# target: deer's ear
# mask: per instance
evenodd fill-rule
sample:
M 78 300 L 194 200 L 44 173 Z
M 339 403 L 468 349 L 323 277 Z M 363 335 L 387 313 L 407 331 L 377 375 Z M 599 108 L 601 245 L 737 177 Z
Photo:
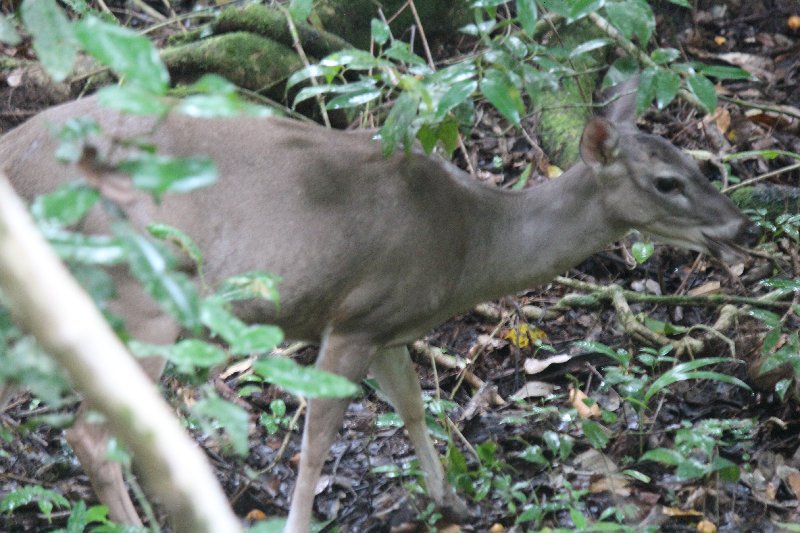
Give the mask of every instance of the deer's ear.
M 582 135 L 580 145 L 580 153 L 583 160 L 586 164 L 595 169 L 609 164 L 615 160 L 619 154 L 619 134 L 616 128 L 607 120 L 601 117 L 593 117 L 588 123 L 585 128 Z

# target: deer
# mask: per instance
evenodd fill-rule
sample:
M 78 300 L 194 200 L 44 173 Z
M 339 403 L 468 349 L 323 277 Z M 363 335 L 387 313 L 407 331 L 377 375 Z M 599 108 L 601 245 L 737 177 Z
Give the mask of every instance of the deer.
M 319 343 L 317 367 L 358 383 L 370 372 L 399 414 L 420 463 L 429 497 L 446 516 L 464 521 L 471 511 L 450 485 L 426 426 L 420 384 L 406 346 L 449 318 L 480 303 L 539 286 L 635 229 L 657 240 L 705 253 L 729 263 L 741 259 L 757 234 L 756 226 L 703 175 L 694 161 L 667 140 L 640 131 L 636 125 L 634 92 L 621 92 L 603 114 L 589 119 L 580 139 L 580 161 L 549 182 L 515 192 L 485 185 L 443 158 L 414 147 L 384 156 L 372 130 L 338 131 L 285 118 L 195 118 L 173 112 L 162 118 L 131 116 L 99 105 L 91 96 L 46 110 L 0 138 L 0 163 L 20 196 L 29 199 L 84 175 L 80 164 L 63 165 L 52 157 L 58 142 L 51 133 L 71 118 L 88 117 L 98 122 L 104 132 L 85 141 L 105 169 L 92 183 L 103 195 L 114 199 L 134 226 L 158 221 L 184 230 L 203 249 L 205 280 L 209 285 L 243 271 L 268 270 L 282 277 L 280 308 L 267 301 L 241 301 L 234 310 L 245 322 L 279 324 L 287 338 Z M 188 194 L 168 194 L 157 204 L 150 195 L 133 189 L 129 178 L 112 167 L 121 154 L 111 139 L 142 138 L 165 154 L 180 157 L 204 155 L 214 159 L 220 175 L 215 184 Z M 316 485 L 350 399 L 309 399 L 303 428 L 300 464 L 284 531 L 298 533 L 309 531 Z M 127 493 L 119 466 L 105 458 L 105 431 L 79 416 L 67 435 L 101 502 L 109 506 L 111 518 L 122 523 L 141 524 Z M 181 327 L 152 301 L 124 268 L 112 271 L 119 289 L 111 310 L 125 318 L 130 336 L 153 344 L 173 342 Z M 89 234 L 107 231 L 110 217 L 93 211 L 81 228 Z M 157 382 L 165 362 L 154 357 L 140 360 L 148 375 Z

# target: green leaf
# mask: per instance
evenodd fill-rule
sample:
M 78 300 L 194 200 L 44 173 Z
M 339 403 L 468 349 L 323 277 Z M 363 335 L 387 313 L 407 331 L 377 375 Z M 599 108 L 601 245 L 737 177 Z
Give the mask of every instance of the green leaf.
M 236 355 L 245 355 L 268 352 L 283 340 L 283 333 L 277 326 L 265 325 L 254 325 L 248 326 L 239 319 L 228 310 L 226 301 L 217 296 L 205 299 L 201 305 L 200 319 L 212 332 L 222 337 L 230 346 L 231 352 Z
M 99 198 L 99 192 L 81 183 L 73 182 L 59 187 L 54 191 L 45 195 L 36 197 L 31 207 L 32 214 L 38 223 L 47 223 L 62 226 L 70 226 L 82 220 Z
M 696 70 L 701 74 L 721 80 L 749 80 L 754 81 L 758 79 L 755 76 L 741 68 L 737 67 L 722 65 L 714 65 L 696 64 Z
M 166 67 L 161 60 L 157 50 L 150 40 L 126 28 L 104 22 L 95 17 L 89 17 L 76 23 L 75 35 L 88 53 L 123 77 L 126 82 L 136 84 L 156 94 L 162 94 L 168 89 L 169 77 Z
M 749 386 L 737 378 L 723 374 L 713 372 L 697 371 L 696 369 L 713 364 L 734 362 L 729 358 L 704 358 L 678 364 L 663 374 L 651 384 L 645 395 L 644 400 L 646 404 L 653 396 L 674 383 L 694 379 L 710 379 L 735 385 L 750 390 Z
M 171 258 L 146 238 L 125 225 L 117 224 L 113 230 L 125 248 L 131 272 L 142 285 L 151 297 L 188 329 L 195 329 L 199 324 L 200 306 L 196 289 L 186 275 L 171 269 Z
M 521 97 L 519 89 L 514 85 L 502 71 L 495 69 L 488 69 L 480 83 L 480 88 L 481 92 L 487 99 L 500 113 L 515 125 L 519 125 L 521 118 L 521 114 L 524 110 L 524 104 Z
M 642 264 L 646 262 L 652 255 L 654 251 L 654 244 L 650 242 L 637 241 L 632 245 L 631 252 L 634 258 L 638 264 Z
M 310 16 L 313 6 L 313 0 L 291 0 L 289 7 L 289 12 L 292 18 L 296 22 L 304 22 Z
M 411 65 L 426 66 L 427 64 L 423 58 L 412 52 L 408 44 L 402 41 L 397 40 L 392 42 L 389 48 L 384 51 L 383 55 L 388 58 Z
M 658 65 L 663 65 L 675 60 L 680 56 L 680 51 L 674 48 L 659 48 L 652 51 L 650 55 L 651 59 Z
M 398 145 L 403 144 L 406 150 L 410 150 L 412 145 L 411 140 L 414 136 L 414 132 L 411 131 L 412 124 L 417 115 L 417 111 L 419 104 L 419 95 L 409 92 L 403 92 L 397 99 L 379 132 L 382 144 L 382 150 L 384 157 L 388 157 L 395 149 Z
M 200 422 L 206 432 L 211 433 L 218 428 L 222 429 L 229 439 L 235 453 L 241 456 L 245 456 L 249 450 L 248 439 L 249 416 L 246 410 L 213 394 L 213 396 L 198 401 L 191 410 L 194 416 L 200 418 Z
M 607 445 L 610 439 L 610 431 L 592 420 L 585 419 L 581 421 L 582 429 L 590 445 L 596 449 L 604 449 Z
M 254 372 L 268 383 L 274 384 L 294 394 L 312 398 L 342 398 L 354 396 L 360 391 L 359 387 L 347 379 L 343 377 L 311 367 L 304 367 L 285 357 L 264 357 L 254 363 L 253 368 Z
M 597 38 L 584 42 L 577 46 L 569 53 L 569 57 L 572 58 L 576 57 L 582 54 L 590 52 L 595 50 L 609 45 L 614 42 L 609 39 L 605 38 Z
M 105 87 L 98 92 L 98 100 L 101 105 L 119 110 L 129 114 L 140 115 L 149 115 L 164 116 L 170 109 L 170 105 L 164 101 L 147 89 L 139 85 L 131 84 L 124 85 L 114 85 Z
M 177 370 L 184 374 L 193 374 L 199 368 L 203 369 L 212 367 L 223 363 L 226 359 L 225 351 L 218 346 L 196 339 L 187 339 L 179 342 L 159 353 L 169 361 L 175 365 Z
M 640 461 L 653 461 L 672 466 L 676 466 L 685 460 L 684 456 L 678 452 L 674 450 L 663 448 L 656 448 L 658 449 L 649 450 L 640 457 Z
M 384 22 L 376 18 L 371 18 L 371 35 L 376 44 L 381 45 L 385 44 L 391 36 L 391 32 L 389 26 Z
M 320 62 L 320 66 L 325 67 L 330 67 L 345 66 L 350 69 L 357 70 L 365 70 L 377 68 L 384 66 L 392 67 L 393 65 L 389 62 L 381 60 L 375 57 L 367 51 L 351 48 L 332 53 L 324 58 Z
M 636 0 L 628 0 L 620 2 L 607 3 L 605 8 L 609 21 L 622 32 L 627 39 L 631 39 L 637 35 L 642 46 L 646 45 L 649 41 L 655 28 L 655 18 L 653 13 L 649 6 L 644 2 Z
M 380 89 L 376 88 L 371 88 L 366 90 L 351 92 L 347 93 L 334 98 L 328 101 L 325 106 L 327 110 L 345 109 L 362 106 L 362 105 L 380 98 L 382 94 Z
M 531 37 L 535 35 L 536 29 L 536 25 L 538 18 L 538 9 L 535 0 L 516 0 L 517 16 L 520 24 L 527 35 Z
M 650 104 L 655 96 L 656 90 L 656 73 L 658 69 L 654 67 L 649 67 L 642 70 L 636 97 L 637 109 L 637 115 L 642 113 Z
M 147 152 L 141 152 L 131 158 L 120 163 L 119 168 L 122 172 L 131 175 L 134 186 L 141 190 L 152 193 L 158 200 L 164 192 L 187 192 L 212 185 L 217 180 L 217 171 L 213 160 L 206 158 L 173 158 Z
M 687 1 L 689 0 L 668 0 L 669 2 L 679 6 L 691 9 L 691 4 Z
M 12 23 L 8 19 L 5 15 L 0 15 L 0 41 L 11 46 L 17 46 L 21 41 L 21 39 Z
M 655 77 L 655 93 L 657 106 L 659 110 L 664 109 L 676 96 L 681 84 L 681 79 L 676 73 L 670 70 L 657 70 Z
M 42 65 L 54 80 L 63 81 L 71 71 L 77 54 L 77 45 L 70 22 L 54 0 L 24 0 L 20 8 L 20 12 L 23 22 L 33 38 L 33 47 Z
M 442 119 L 451 110 L 467 101 L 478 87 L 478 82 L 473 79 L 468 79 L 456 82 L 448 86 L 448 90 L 442 95 L 436 107 L 435 118 Z
M 717 103 L 717 98 L 714 85 L 707 78 L 700 74 L 696 74 L 688 78 L 687 82 L 690 90 L 698 99 L 707 112 L 712 112 L 716 109 Z
M 567 16 L 569 22 L 573 22 L 588 15 L 589 14 L 594 12 L 601 8 L 605 2 L 605 0 L 574 0 L 568 4 L 571 4 L 568 17 Z
M 189 235 L 175 227 L 164 224 L 149 224 L 146 229 L 150 235 L 160 240 L 171 242 L 175 244 L 194 261 L 197 266 L 199 274 L 202 278 L 203 260 L 202 253 L 198 245 L 193 241 Z
M 258 117 L 274 116 L 279 114 L 274 108 L 253 104 L 243 100 L 236 94 L 199 94 L 183 97 L 176 106 L 176 110 L 186 115 L 201 118 L 232 117 L 243 115 Z
M 46 228 L 43 233 L 60 258 L 65 261 L 93 265 L 101 265 L 110 266 L 119 264 L 126 259 L 125 249 L 118 239 L 103 235 L 88 235 L 68 231 L 56 228 Z
M 542 450 L 540 446 L 536 445 L 532 445 L 527 447 L 521 452 L 519 452 L 517 456 L 521 459 L 535 464 L 544 465 L 549 465 L 550 461 L 545 457 Z
M 71 507 L 70 503 L 65 497 L 58 493 L 38 485 L 29 485 L 14 490 L 6 495 L 0 502 L 0 512 L 11 512 L 18 508 L 29 504 L 33 502 L 38 502 L 40 508 L 48 517 L 54 506 L 67 509 Z M 42 505 L 45 501 L 49 504 L 43 510 Z M 50 509 L 46 513 L 45 509 Z
M 277 303 L 279 303 L 279 295 L 277 287 L 281 280 L 280 276 L 266 272 L 252 271 L 227 278 L 220 283 L 217 289 L 217 295 L 228 301 L 251 299 L 263 299 Z
M 289 89 L 301 82 L 314 77 L 322 77 L 328 82 L 340 71 L 341 67 L 327 67 L 317 64 L 312 64 L 304 67 L 292 73 L 292 74 L 287 81 L 287 89 Z

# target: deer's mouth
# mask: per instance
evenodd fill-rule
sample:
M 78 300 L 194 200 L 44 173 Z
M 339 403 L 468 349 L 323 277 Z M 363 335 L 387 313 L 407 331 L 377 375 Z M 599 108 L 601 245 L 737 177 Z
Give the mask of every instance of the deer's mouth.
M 723 239 L 712 236 L 702 232 L 705 247 L 712 256 L 726 263 L 732 264 L 744 260 L 748 255 L 747 250 L 733 240 L 727 239 Z

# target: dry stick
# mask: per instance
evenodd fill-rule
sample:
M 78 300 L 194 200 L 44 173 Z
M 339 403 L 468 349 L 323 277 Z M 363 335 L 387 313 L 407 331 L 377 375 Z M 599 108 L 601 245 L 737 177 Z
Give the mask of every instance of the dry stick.
M 310 67 L 310 62 L 304 50 L 296 27 L 289 11 L 283 7 L 279 7 L 282 11 L 286 19 L 289 30 L 292 36 L 293 46 L 296 52 L 301 59 L 306 68 Z M 326 110 L 324 101 L 321 95 L 317 95 L 316 98 L 324 124 L 327 128 L 331 128 L 331 123 Z M 319 86 L 315 75 L 308 78 L 313 86 Z
M 795 164 L 771 171 L 761 175 L 748 179 L 737 184 L 726 187 L 722 192 L 728 192 L 743 187 L 751 185 L 754 183 L 785 173 L 790 172 L 796 169 L 800 168 L 800 163 L 795 163 Z
M 16 195 L 5 177 L 0 175 L 0 287 L 16 321 L 25 330 L 30 332 L 67 372 L 90 405 L 105 415 L 109 428 L 136 456 L 141 474 L 146 484 L 166 509 L 176 531 L 222 533 L 241 531 L 240 524 L 231 511 L 227 501 L 202 452 L 186 434 L 157 390 L 112 331 L 89 297 L 78 285 L 35 227 L 22 202 Z
M 408 0 L 407 4 L 411 10 L 414 19 L 416 24 L 419 29 L 421 41 L 425 52 L 429 67 L 433 70 L 435 70 L 435 66 L 430 49 L 422 23 L 416 8 L 414 0 Z

